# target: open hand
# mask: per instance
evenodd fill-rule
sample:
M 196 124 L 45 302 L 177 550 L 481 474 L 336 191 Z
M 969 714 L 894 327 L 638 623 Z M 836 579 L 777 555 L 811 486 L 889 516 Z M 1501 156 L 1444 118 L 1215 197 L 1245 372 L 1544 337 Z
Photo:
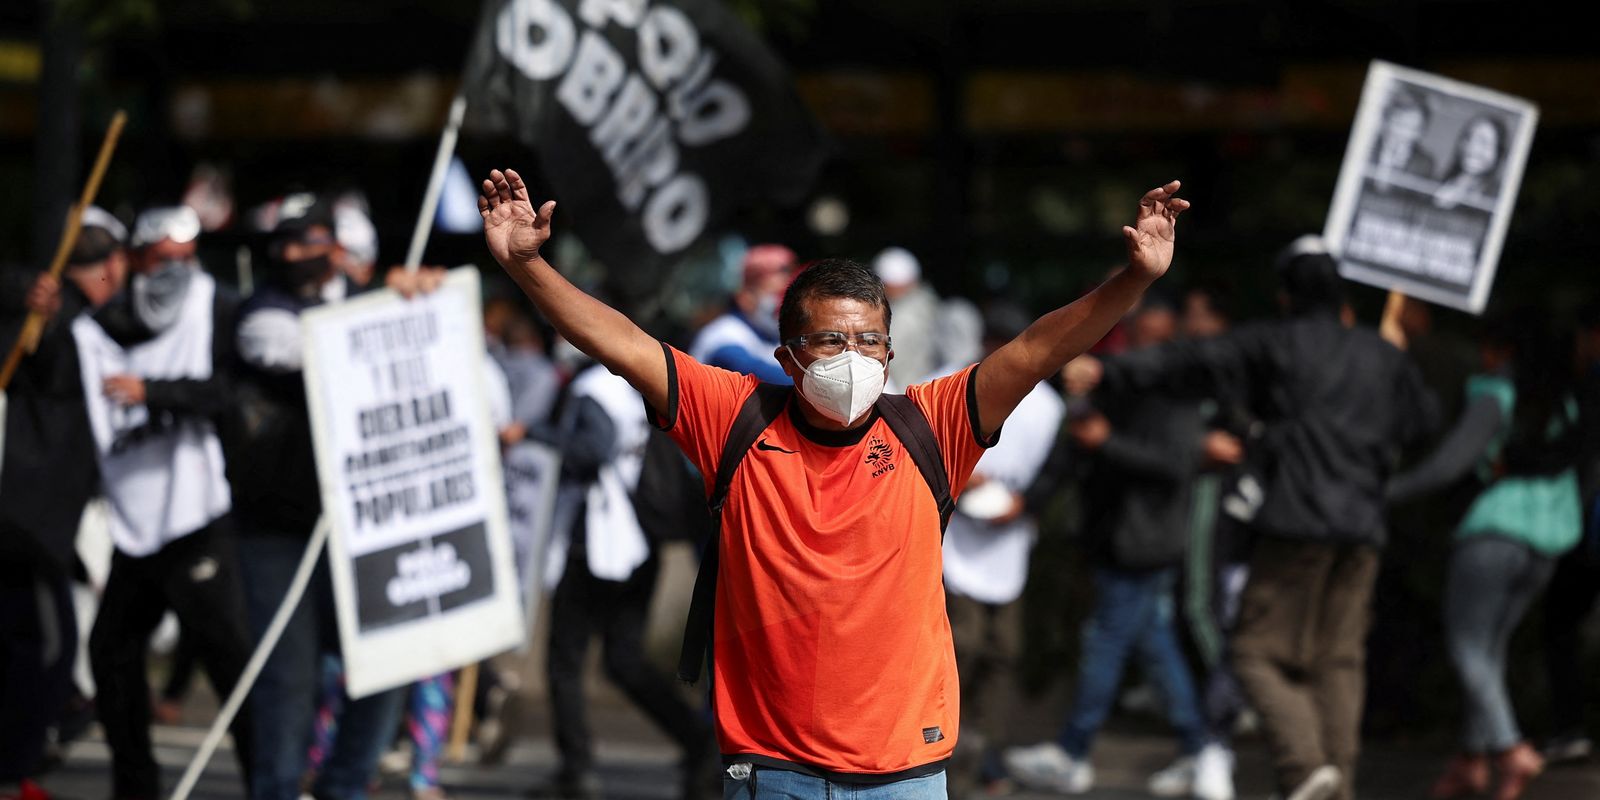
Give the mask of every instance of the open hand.
M 491 253 L 503 267 L 530 263 L 540 257 L 540 249 L 549 238 L 555 201 L 546 201 L 536 212 L 531 204 L 526 186 L 516 171 L 491 170 L 489 178 L 482 182 L 479 210 L 484 222 L 486 239 Z
M 1190 202 L 1175 196 L 1181 184 L 1175 180 L 1165 185 L 1147 192 L 1140 201 L 1138 215 L 1134 226 L 1124 226 L 1122 230 L 1127 241 L 1130 269 L 1151 280 L 1161 277 L 1171 264 L 1174 250 L 1176 221 L 1179 214 L 1190 207 Z

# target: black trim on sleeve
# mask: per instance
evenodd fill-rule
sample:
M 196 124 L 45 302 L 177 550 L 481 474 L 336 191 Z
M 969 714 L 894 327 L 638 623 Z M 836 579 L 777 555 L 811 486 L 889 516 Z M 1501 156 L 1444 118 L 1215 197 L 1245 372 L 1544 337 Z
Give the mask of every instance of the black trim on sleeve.
M 647 416 L 651 425 L 663 431 L 670 431 L 675 425 L 678 413 L 679 391 L 678 375 L 676 367 L 676 361 L 671 348 L 666 342 L 660 342 L 666 362 L 668 388 L 667 399 L 667 407 L 665 415 L 661 415 L 645 401 Z
M 978 371 L 982 365 L 982 361 L 972 367 L 968 373 L 966 389 L 966 399 L 969 423 L 970 428 L 975 440 L 980 447 L 987 449 L 998 443 L 1003 425 L 999 428 L 986 441 L 982 435 L 976 392 L 976 382 Z
M 857 785 L 883 785 L 937 774 L 946 770 L 949 759 L 943 759 L 891 773 L 860 773 L 836 772 L 812 765 L 755 754 L 722 754 L 725 767 L 738 763 L 749 763 L 758 769 L 773 769 L 798 773 L 822 779 L 836 784 Z

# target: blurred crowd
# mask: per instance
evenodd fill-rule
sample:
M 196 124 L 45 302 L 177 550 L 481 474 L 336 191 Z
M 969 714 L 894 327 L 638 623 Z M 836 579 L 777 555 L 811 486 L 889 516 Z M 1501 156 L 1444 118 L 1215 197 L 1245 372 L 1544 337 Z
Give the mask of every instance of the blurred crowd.
M 1455 384 L 1436 375 L 1427 307 L 1395 297 L 1377 327 L 1357 321 L 1332 258 L 1316 237 L 1302 237 L 1277 254 L 1280 315 L 1245 321 L 1225 284 L 1159 285 L 1097 348 L 1025 397 L 960 498 L 944 541 L 945 589 L 959 667 L 964 726 L 948 774 L 952 797 L 1001 796 L 1017 785 L 1074 795 L 1094 789 L 1094 740 L 1128 689 L 1149 685 L 1176 738 L 1174 762 L 1148 778 L 1154 796 L 1232 800 L 1235 734 L 1258 728 L 1287 799 L 1355 796 L 1369 631 L 1389 610 L 1372 602 L 1387 541 L 1423 533 L 1391 529 L 1391 506 L 1446 494 L 1459 500 L 1438 592 L 1448 657 L 1459 679 L 1460 748 L 1430 791 L 1436 799 L 1483 793 L 1514 800 L 1549 762 L 1589 756 L 1580 630 L 1600 590 L 1600 446 L 1600 306 L 1587 308 L 1567 331 L 1539 309 L 1492 314 L 1482 325 L 1477 368 Z M 321 511 L 302 367 L 301 313 L 387 286 L 408 296 L 437 290 L 441 268 L 378 270 L 377 233 L 357 204 L 297 193 L 272 204 L 262 222 L 269 258 L 243 287 L 224 285 L 197 256 L 203 221 L 187 206 L 147 208 L 127 222 L 91 207 L 60 280 L 18 269 L 0 276 L 5 344 L 30 312 L 46 318 L 43 334 L 10 383 L 0 482 L 0 797 L 48 798 L 36 780 L 95 719 L 113 753 L 112 797 L 153 798 L 162 793 L 150 725 L 176 721 L 196 665 L 225 697 L 285 595 Z M 706 704 L 647 658 L 644 641 L 665 545 L 706 535 L 699 477 L 650 425 L 637 392 L 551 333 L 520 297 L 490 292 L 482 311 L 498 447 L 536 441 L 562 454 L 554 537 L 541 565 L 526 545 L 516 551 L 550 595 L 545 685 L 560 769 L 531 796 L 602 797 L 583 684 L 590 642 L 599 634 L 605 676 L 682 749 L 681 796 L 721 795 L 720 760 Z M 259 800 L 359 800 L 373 790 L 381 762 L 399 760 L 416 799 L 444 798 L 439 774 L 455 703 L 473 704 L 480 758 L 503 759 L 528 704 L 523 679 L 477 664 L 470 697 L 453 673 L 354 700 L 345 693 L 326 557 L 230 729 L 248 795 Z M 1025 299 L 940 297 L 909 250 L 891 246 L 871 261 L 893 308 L 890 392 L 957 371 L 1014 338 L 1034 320 Z M 1052 621 L 1081 637 L 1076 661 L 1056 670 L 1073 689 L 1056 738 L 1016 742 L 1007 714 L 1019 696 L 1029 580 L 1063 581 L 1029 567 L 1041 536 L 1079 547 L 1094 600 L 1079 615 Z M 779 243 L 749 246 L 716 313 L 678 344 L 702 362 L 779 383 L 777 307 L 805 258 Z M 1519 726 L 1507 682 L 1549 681 L 1551 730 L 1539 749 Z M 1546 676 L 1516 674 L 1508 643 L 1530 607 L 1543 597 Z M 152 639 L 169 641 L 165 686 L 151 687 Z M 77 539 L 87 507 L 110 541 Z

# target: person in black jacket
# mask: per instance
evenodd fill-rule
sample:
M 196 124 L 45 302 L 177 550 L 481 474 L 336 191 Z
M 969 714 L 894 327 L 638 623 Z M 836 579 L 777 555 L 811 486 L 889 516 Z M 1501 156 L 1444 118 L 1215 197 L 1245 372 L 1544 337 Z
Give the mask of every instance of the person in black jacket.
M 1169 721 L 1180 737 L 1180 761 L 1151 778 L 1152 792 L 1201 796 L 1206 800 L 1232 800 L 1232 784 L 1203 714 L 1189 667 L 1178 645 L 1174 624 L 1174 587 L 1187 544 L 1190 483 L 1199 465 L 1203 427 L 1198 404 L 1155 392 L 1122 395 L 1107 393 L 1096 397 L 1097 410 L 1079 414 L 1067 424 L 1079 451 L 1094 459 L 1083 492 L 1087 504 L 1084 526 L 1097 596 L 1083 633 L 1083 653 L 1074 703 L 1057 741 L 1005 751 L 1006 766 L 1013 777 L 1028 785 L 1076 794 L 1088 791 L 1094 783 L 1089 757 L 1094 737 L 1112 708 L 1128 657 L 1137 653 L 1146 674 L 1163 688 Z M 1148 295 L 1129 323 L 1129 345 L 1137 351 L 1171 341 L 1177 328 L 1173 306 Z M 1207 783 L 1196 783 L 1196 766 L 1199 761 L 1212 762 Z
M 259 639 L 283 600 L 322 509 L 302 368 L 301 313 L 315 306 L 343 300 L 352 285 L 338 271 L 343 255 L 330 206 L 311 194 L 297 193 L 283 199 L 270 247 L 271 271 L 261 287 L 244 305 L 238 317 L 237 410 L 231 425 L 229 471 L 241 533 L 245 592 L 252 634 Z M 331 579 L 324 556 L 250 694 L 253 731 L 260 744 L 254 758 L 250 792 L 253 800 L 297 800 L 320 696 L 321 654 L 337 650 Z M 409 687 L 401 687 L 343 703 L 331 756 L 322 764 L 311 793 L 319 797 L 364 797 L 378 760 L 396 728 Z M 390 270 L 385 282 L 405 293 L 433 290 L 443 280 L 443 270 L 429 268 L 412 275 L 397 267 Z
M 1419 442 L 1439 425 L 1438 401 L 1402 349 L 1404 338 L 1386 341 L 1373 331 L 1348 326 L 1339 319 L 1344 303 L 1341 277 L 1321 238 L 1307 235 L 1290 244 L 1276 260 L 1286 318 L 1243 326 L 1217 338 L 1178 342 L 1105 361 L 1083 358 L 1068 367 L 1069 389 L 1102 385 L 1113 391 L 1140 392 L 1163 388 L 1197 395 L 1223 387 L 1245 397 L 1264 426 L 1245 468 L 1252 473 L 1260 502 L 1249 524 L 1257 535 L 1232 647 L 1235 668 L 1250 700 L 1261 715 L 1281 791 L 1297 800 L 1352 797 L 1364 687 L 1365 641 L 1379 550 L 1385 541 L 1385 487 L 1401 448 Z
M 0 344 L 9 348 L 29 311 L 44 314 L 48 320 L 35 352 L 24 358 L 6 391 L 8 396 L 4 453 L 0 455 L 0 797 L 24 796 L 23 783 L 36 773 L 46 744 L 46 733 L 72 688 L 71 673 L 79 636 L 69 595 L 69 583 L 75 559 L 73 547 L 81 513 L 94 490 L 98 474 L 70 322 L 79 314 L 102 305 L 118 291 L 126 273 L 123 226 L 107 212 L 91 206 L 66 268 L 64 281 L 19 270 L 0 276 Z

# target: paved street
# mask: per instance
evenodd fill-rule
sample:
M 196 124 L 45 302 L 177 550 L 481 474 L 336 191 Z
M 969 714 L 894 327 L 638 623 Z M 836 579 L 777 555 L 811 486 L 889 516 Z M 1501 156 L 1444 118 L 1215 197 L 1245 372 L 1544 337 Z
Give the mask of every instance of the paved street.
M 650 800 L 674 798 L 676 783 L 676 753 L 644 720 L 620 705 L 606 705 L 596 711 L 596 728 L 604 733 L 598 754 L 607 798 Z M 1088 797 L 1109 800 L 1150 797 L 1142 785 L 1149 772 L 1162 767 L 1171 754 L 1171 742 L 1156 730 L 1136 721 L 1115 726 L 1098 741 L 1096 755 L 1099 785 Z M 550 775 L 555 765 L 554 752 L 545 734 L 546 722 L 535 720 L 536 737 L 518 743 L 500 766 L 452 765 L 442 770 L 446 787 L 455 798 L 518 798 L 524 790 Z M 1365 800 L 1411 800 L 1424 797 L 1427 785 L 1445 755 L 1437 749 L 1369 745 L 1363 764 L 1359 796 Z M 46 778 L 44 785 L 65 800 L 87 800 L 107 797 L 109 790 L 108 754 L 103 744 L 94 738 L 75 745 L 64 767 Z M 1584 800 L 1600 797 L 1600 762 L 1582 766 L 1551 769 L 1526 796 L 1530 800 Z M 199 727 L 162 727 L 157 730 L 158 758 L 166 769 L 166 787 L 173 787 L 204 733 Z M 1242 800 L 1260 800 L 1269 794 L 1265 756 L 1259 741 L 1242 745 L 1238 786 Z M 222 751 L 214 761 L 193 797 L 217 799 L 242 797 L 231 751 Z M 407 797 L 402 777 L 387 776 L 377 800 L 398 800 Z M 1050 797 L 1039 793 L 1017 792 L 1017 800 Z

